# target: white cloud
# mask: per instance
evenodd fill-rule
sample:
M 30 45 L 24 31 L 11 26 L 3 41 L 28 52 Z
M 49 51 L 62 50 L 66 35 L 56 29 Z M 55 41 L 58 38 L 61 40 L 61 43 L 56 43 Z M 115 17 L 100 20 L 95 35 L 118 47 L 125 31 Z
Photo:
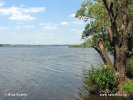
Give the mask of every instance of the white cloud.
M 52 26 L 56 26 L 58 24 L 48 23 L 40 23 L 40 26 L 51 25 Z
M 9 32 L 5 34 L 4 34 L 0 33 L 0 36 L 2 34 L 2 36 L 0 38 L 0 42 L 3 43 L 18 44 L 49 44 L 50 43 L 51 45 L 52 39 L 56 36 L 52 36 L 53 33 L 43 33 L 45 32 L 39 33 L 34 33 L 30 34 L 25 32 L 26 33 L 20 34 L 19 34 L 16 32 Z
M 32 15 L 26 15 L 22 14 L 24 15 L 13 15 L 9 18 L 12 20 L 21 21 L 25 21 L 34 20 L 36 18 L 31 16 Z
M 0 0 L 0 7 L 4 6 L 5 2 L 2 0 Z
M 5 26 L 0 26 L 0 30 L 6 30 L 11 29 L 9 27 Z
M 61 22 L 60 24 L 66 26 L 70 25 L 69 22 L 63 21 L 65 22 Z
M 84 30 L 75 29 L 70 30 L 74 33 L 81 35 L 83 31 Z
M 48 30 L 52 30 L 57 29 L 56 25 L 57 26 L 56 24 L 48 23 L 44 23 L 39 25 L 43 28 L 41 29 Z
M 76 21 L 68 22 L 65 21 L 60 23 L 60 24 L 65 26 L 72 25 L 83 25 L 85 23 L 83 21 L 77 20 Z
M 24 26 L 24 28 L 34 28 L 36 26 L 32 25 L 28 25 Z
M 69 17 L 74 18 L 75 18 L 75 13 L 74 13 L 70 15 L 69 16 Z
M 83 25 L 85 23 L 82 21 L 77 20 L 70 23 L 73 23 L 71 24 L 79 25 Z
M 43 28 L 42 29 L 52 30 L 57 29 L 58 26 L 62 25 L 63 26 L 76 25 L 83 25 L 84 23 L 85 22 L 78 20 L 73 21 L 69 22 L 71 21 L 64 21 L 60 23 L 56 24 L 50 23 L 42 23 L 39 25 Z
M 20 26 L 19 25 L 15 27 L 18 29 L 30 29 L 36 27 L 34 25 L 30 25 Z
M 43 29 L 52 30 L 56 29 L 56 27 L 52 26 L 44 26 Z
M 45 7 L 6 7 L 8 8 L 3 7 L 1 8 L 0 9 L 0 14 L 5 15 L 9 15 L 10 16 L 9 19 L 17 21 L 27 21 L 36 19 L 37 18 L 31 15 L 33 13 L 37 13 L 41 12 L 45 10 Z

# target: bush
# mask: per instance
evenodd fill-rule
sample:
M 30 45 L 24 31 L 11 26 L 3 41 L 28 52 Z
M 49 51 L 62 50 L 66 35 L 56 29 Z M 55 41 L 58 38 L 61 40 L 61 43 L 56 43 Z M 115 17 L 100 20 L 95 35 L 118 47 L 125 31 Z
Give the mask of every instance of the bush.
M 127 67 L 126 70 L 126 74 L 128 78 L 133 78 L 133 58 L 130 58 L 128 61 Z
M 131 95 L 133 95 L 133 80 L 129 79 L 126 79 L 123 83 L 122 87 L 123 85 L 123 91 L 128 94 Z
M 116 77 L 114 73 L 113 74 L 113 70 L 105 65 L 103 65 L 99 68 L 96 68 L 96 69 L 92 67 L 90 70 L 89 69 L 85 75 L 84 83 L 84 87 L 88 90 L 90 94 L 94 94 L 105 93 L 116 93 L 117 91 L 117 85 L 118 85 Z

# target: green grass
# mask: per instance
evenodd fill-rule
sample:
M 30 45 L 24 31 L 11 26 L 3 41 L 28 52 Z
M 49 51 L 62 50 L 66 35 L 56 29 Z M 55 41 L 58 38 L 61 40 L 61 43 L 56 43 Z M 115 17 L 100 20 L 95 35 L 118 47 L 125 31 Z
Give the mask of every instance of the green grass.
M 70 45 L 69 48 L 84 48 L 83 45 Z
M 124 92 L 128 93 L 129 94 L 133 94 L 133 79 L 126 79 L 123 83 L 123 88 Z
M 118 85 L 116 77 L 112 70 L 113 69 L 111 69 L 105 65 L 104 66 L 102 65 L 101 67 L 97 68 L 96 69 L 92 67 L 85 75 L 84 83 L 84 87 L 92 94 L 106 93 L 110 93 L 114 92 L 113 93 L 117 92 L 117 85 Z
M 85 39 L 84 43 L 75 45 L 71 45 L 68 47 L 73 48 L 88 48 L 92 47 L 92 40 L 90 39 L 86 40 Z

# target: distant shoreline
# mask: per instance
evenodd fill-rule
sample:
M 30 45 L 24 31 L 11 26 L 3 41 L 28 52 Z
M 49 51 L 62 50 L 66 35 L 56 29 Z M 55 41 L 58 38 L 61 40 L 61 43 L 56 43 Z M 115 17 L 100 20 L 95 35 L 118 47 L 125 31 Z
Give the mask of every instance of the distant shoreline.
M 61 45 L 56 44 L 52 45 L 35 45 L 23 44 L 0 44 L 0 47 L 37 47 L 50 46 L 71 46 L 67 44 Z
M 71 44 L 66 44 L 60 45 L 62 44 L 56 44 L 44 45 L 36 44 L 38 45 L 34 44 L 33 45 L 31 44 L 0 44 L 0 47 L 50 47 L 57 46 L 55 47 L 59 46 L 57 47 L 62 46 L 66 46 L 70 48 L 89 48 L 91 47 L 87 47 L 83 45 L 73 44 L 75 45 Z

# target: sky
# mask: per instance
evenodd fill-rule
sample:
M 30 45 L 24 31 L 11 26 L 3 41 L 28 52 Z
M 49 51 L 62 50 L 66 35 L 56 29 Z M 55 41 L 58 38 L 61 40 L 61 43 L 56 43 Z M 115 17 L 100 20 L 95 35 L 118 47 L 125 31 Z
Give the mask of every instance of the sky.
M 0 44 L 46 44 L 44 45 L 51 44 L 77 44 L 82 43 L 81 37 L 82 31 L 83 31 L 85 26 L 85 22 L 74 17 L 76 12 L 80 7 L 83 1 L 84 0 L 0 0 Z

